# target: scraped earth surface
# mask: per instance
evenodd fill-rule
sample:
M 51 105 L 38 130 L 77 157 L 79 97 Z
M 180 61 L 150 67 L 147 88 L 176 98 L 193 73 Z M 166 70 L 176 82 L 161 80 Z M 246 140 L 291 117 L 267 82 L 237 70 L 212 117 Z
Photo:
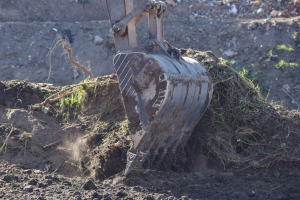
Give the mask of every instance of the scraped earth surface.
M 192 141 L 189 142 L 184 156 L 177 156 L 177 160 L 185 165 L 180 166 L 164 163 L 160 170 L 133 169 L 131 173 L 126 178 L 123 174 L 126 162 L 126 153 L 130 145 L 129 135 L 125 125 L 126 121 L 118 88 L 115 83 L 116 75 L 96 78 L 89 91 L 88 85 L 85 92 L 98 91 L 84 103 L 90 107 L 80 106 L 80 110 L 75 107 L 62 108 L 59 103 L 51 103 L 53 110 L 50 106 L 47 115 L 42 109 L 42 112 L 34 106 L 43 101 L 47 90 L 50 95 L 68 87 L 56 87 L 45 84 L 38 84 L 18 81 L 0 82 L 1 90 L 1 104 L 0 110 L 2 118 L 0 120 L 0 146 L 2 146 L 8 136 L 7 147 L 0 155 L 0 198 L 5 199 L 143 199 L 283 199 L 299 199 L 299 181 L 300 172 L 299 164 L 293 160 L 277 163 L 267 168 L 257 169 L 253 168 L 241 169 L 231 166 L 224 168 L 221 162 L 215 159 L 210 159 L 198 152 L 194 152 L 198 144 Z M 300 137 L 293 133 L 287 140 L 284 132 L 280 140 L 291 146 L 297 143 Z M 209 112 L 199 123 L 193 137 L 199 138 L 200 128 L 209 116 Z M 61 108 L 68 114 L 68 118 L 54 110 Z M 27 104 L 25 103 L 34 98 L 35 104 Z M 112 82 L 107 85 L 101 83 Z M 190 156 L 194 160 L 189 162 Z
M 0 39 L 0 85 L 0 147 L 7 141 L 7 145 L 0 157 L 0 198 L 7 199 L 184 199 L 300 199 L 299 182 L 300 170 L 296 160 L 288 160 L 264 169 L 237 169 L 233 167 L 225 168 L 219 160 L 209 159 L 199 153 L 194 161 L 178 168 L 169 168 L 158 171 L 134 169 L 128 177 L 123 176 L 126 160 L 126 153 L 130 146 L 130 142 L 122 103 L 115 85 L 106 86 L 96 94 L 92 94 L 94 101 L 89 103 L 90 107 L 68 110 L 57 105 L 49 108 L 49 114 L 30 108 L 34 104 L 40 103 L 50 95 L 87 78 L 79 69 L 73 67 L 60 45 L 53 50 L 51 58 L 52 65 L 49 80 L 50 58 L 50 50 L 58 40 L 57 34 L 62 35 L 62 31 L 67 29 L 71 31 L 74 42 L 72 46 L 73 56 L 86 67 L 90 66 L 95 77 L 114 73 L 112 62 L 115 52 L 104 0 L 92 1 L 83 5 L 74 1 L 13 1 L 1 0 L 0 5 L 0 28 L 2 35 Z M 213 14 L 210 7 L 203 6 L 194 2 L 194 6 L 190 9 L 191 2 L 185 2 L 176 7 L 170 7 L 165 20 L 165 38 L 172 46 L 214 52 L 217 56 L 230 60 L 238 71 L 249 70 L 248 77 L 254 77 L 268 101 L 281 102 L 288 110 L 297 109 L 300 99 L 299 67 L 278 70 L 273 66 L 283 59 L 287 63 L 299 63 L 300 24 L 299 17 L 267 19 L 261 16 L 247 15 L 240 17 L 225 15 L 220 17 L 220 13 L 229 12 L 222 7 L 218 15 Z M 296 128 L 294 137 L 283 135 L 276 139 L 279 145 L 283 140 L 286 144 L 299 142 L 299 132 Z M 146 22 L 142 22 L 138 29 L 138 39 L 141 44 L 147 39 Z M 294 48 L 292 52 L 277 50 L 277 45 L 283 45 Z M 97 34 L 105 41 L 100 45 L 94 45 L 94 38 Z M 190 19 L 189 12 L 196 12 L 205 17 Z M 101 77 L 95 81 L 116 80 L 115 76 Z M 272 49 L 278 60 L 271 60 L 268 54 Z M 68 116 L 58 112 L 56 108 L 61 108 Z M 283 87 L 290 96 L 283 92 Z M 10 133 L 9 141 L 5 140 Z M 229 51 L 234 55 L 228 56 Z

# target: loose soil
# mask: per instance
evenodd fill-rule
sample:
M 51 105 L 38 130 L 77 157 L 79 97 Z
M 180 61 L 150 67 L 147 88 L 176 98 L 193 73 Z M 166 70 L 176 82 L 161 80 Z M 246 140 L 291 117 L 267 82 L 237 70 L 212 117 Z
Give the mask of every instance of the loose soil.
M 158 171 L 142 169 L 133 169 L 132 173 L 126 177 L 122 174 L 126 163 L 126 153 L 131 144 L 126 124 L 126 120 L 117 84 L 115 75 L 110 76 L 100 77 L 80 86 L 78 90 L 74 90 L 73 97 L 69 98 L 62 94 L 59 100 L 51 103 L 46 114 L 44 108 L 40 110 L 39 104 L 25 106 L 21 108 L 19 104 L 7 105 L 1 104 L 1 144 L 10 136 L 5 150 L 0 157 L 1 161 L 1 186 L 0 194 L 3 199 L 11 199 L 13 194 L 16 198 L 63 199 L 136 199 L 265 199 L 299 199 L 298 179 L 299 173 L 297 142 L 299 138 L 297 133 L 299 120 L 297 116 L 284 118 L 273 116 L 276 112 L 270 115 L 276 119 L 266 119 L 262 114 L 262 123 L 258 120 L 228 126 L 250 126 L 254 130 L 260 129 L 268 140 L 262 145 L 257 146 L 265 148 L 263 152 L 269 152 L 276 147 L 278 153 L 268 166 L 263 166 L 264 162 L 256 159 L 263 155 L 257 147 L 237 149 L 230 155 L 247 156 L 252 152 L 256 152 L 259 157 L 254 156 L 249 162 L 240 164 L 234 163 L 225 163 L 205 145 L 215 133 L 211 127 L 210 119 L 214 117 L 214 103 L 198 124 L 186 148 L 179 149 L 175 157 L 167 155 L 165 160 Z M 50 95 L 56 92 L 64 90 L 69 87 L 40 86 L 31 83 L 10 81 L 2 83 L 3 87 L 2 93 L 6 92 L 7 101 L 13 101 L 15 92 L 27 87 L 27 93 L 32 95 L 40 95 L 39 103 L 44 100 L 43 91 L 47 91 Z M 214 67 L 209 70 L 212 75 L 221 70 L 215 66 L 220 60 L 210 52 L 201 52 L 189 50 L 182 50 L 182 52 L 197 59 L 203 63 Z M 72 98 L 76 99 L 82 88 L 83 103 L 78 101 L 71 106 Z M 227 132 L 228 139 L 233 141 L 237 139 L 234 133 Z M 215 83 L 215 91 L 221 91 L 219 87 L 225 86 Z M 273 127 L 278 124 L 284 126 L 277 128 Z M 286 146 L 280 148 L 283 142 Z M 221 79 L 225 78 L 225 73 Z
M 290 110 L 297 109 L 300 98 L 298 77 L 300 72 L 298 67 L 292 68 L 287 65 L 281 69 L 277 69 L 273 66 L 283 59 L 287 63 L 299 63 L 299 17 L 270 19 L 249 15 L 240 18 L 232 16 L 221 18 L 213 16 L 206 18 L 190 19 L 188 11 L 199 11 L 205 16 L 208 8 L 196 4 L 189 10 L 190 3 L 184 2 L 178 6 L 169 8 L 165 21 L 165 37 L 172 45 L 182 48 L 213 52 L 216 56 L 209 52 L 189 51 L 185 50 L 181 51 L 202 62 L 210 69 L 211 75 L 220 72 L 220 77 L 215 79 L 215 90 L 221 92 L 218 99 L 215 95 L 211 106 L 197 126 L 186 148 L 180 149 L 174 157 L 168 155 L 158 171 L 142 169 L 134 169 L 128 177 L 123 176 L 126 162 L 126 153 L 131 144 L 126 122 L 126 118 L 115 75 L 103 76 L 114 73 L 112 62 L 115 52 L 104 0 L 92 1 L 83 5 L 74 1 L 11 1 L 1 0 L 0 5 L 0 29 L 2 34 L 0 53 L 0 147 L 5 144 L 0 156 L 0 198 L 5 199 L 177 199 L 299 199 L 299 124 L 299 112 Z M 245 111 L 241 109 L 226 110 L 231 106 L 228 95 L 232 88 L 239 88 L 239 74 L 228 80 L 228 74 L 216 67 L 220 62 L 219 57 L 229 60 L 235 69 L 259 86 L 264 98 L 274 103 L 276 109 L 272 108 L 261 111 L 265 104 L 259 105 L 241 101 L 234 104 L 238 108 L 248 108 L 250 112 L 248 120 L 241 119 L 236 123 L 234 115 Z M 45 107 L 40 106 L 43 101 L 51 95 L 88 78 L 80 70 L 74 68 L 60 46 L 54 49 L 51 58 L 52 65 L 49 81 L 50 50 L 66 28 L 71 31 L 74 41 L 72 45 L 73 56 L 86 67 L 90 66 L 95 77 L 73 91 L 73 97 L 62 94 L 58 100 L 49 104 Z M 147 39 L 147 23 L 143 22 L 138 28 L 138 39 L 140 43 Z M 254 135 L 259 145 L 251 145 L 242 146 L 237 142 L 240 138 L 255 141 Z M 105 39 L 102 45 L 95 45 L 93 41 L 96 34 Z M 239 136 L 246 126 L 254 131 L 253 135 Z M 277 50 L 277 44 L 293 48 L 291 52 Z M 250 94 L 257 94 L 250 89 L 245 89 L 245 99 Z M 228 49 L 238 54 L 231 56 L 225 55 Z M 271 59 L 270 50 L 277 56 L 277 60 Z M 222 120 L 230 127 L 230 131 L 222 125 Z M 222 155 L 212 148 L 218 146 Z M 214 118 L 218 125 L 211 123 Z M 225 156 L 233 156 L 226 161 Z M 237 164 L 236 160 L 244 161 Z

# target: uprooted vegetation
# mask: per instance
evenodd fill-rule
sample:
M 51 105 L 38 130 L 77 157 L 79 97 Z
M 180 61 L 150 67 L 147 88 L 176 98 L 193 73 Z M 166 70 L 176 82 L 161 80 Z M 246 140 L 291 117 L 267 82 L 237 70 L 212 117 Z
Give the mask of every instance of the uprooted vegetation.
M 247 78 L 247 74 L 234 70 L 228 61 L 216 57 L 213 53 L 188 50 L 181 50 L 186 55 L 194 58 L 207 67 L 214 83 L 214 92 L 210 107 L 196 127 L 188 144 L 184 150 L 179 149 L 175 157 L 168 155 L 159 168 L 164 170 L 185 171 L 190 171 L 193 164 L 199 155 L 204 155 L 218 163 L 225 169 L 232 168 L 238 168 L 245 169 L 250 167 L 259 168 L 268 168 L 283 161 L 300 161 L 300 150 L 297 143 L 299 126 L 299 112 L 285 110 L 283 106 L 268 103 L 261 95 L 259 85 Z M 47 170 L 68 174 L 68 170 L 73 169 L 83 176 L 91 176 L 102 180 L 125 169 L 126 161 L 126 153 L 131 144 L 124 111 L 118 86 L 116 75 L 92 79 L 88 79 L 80 84 L 47 90 L 47 96 L 42 97 L 43 102 L 30 106 L 30 110 L 33 114 L 32 126 L 40 120 L 56 119 L 51 123 L 43 122 L 33 129 L 29 128 L 25 129 L 26 124 L 14 123 L 11 129 L 5 129 L 3 141 L 8 137 L 13 127 L 18 128 L 21 134 L 26 134 L 26 139 L 21 142 L 17 137 L 11 138 L 9 142 L 2 142 L 0 146 L 4 145 L 7 160 L 10 155 L 31 153 L 40 162 L 53 167 Z M 51 137 L 51 140 L 44 140 L 37 130 L 47 130 L 45 138 Z M 2 105 L 9 109 L 19 109 L 18 105 Z M 1 124 L 12 124 L 8 117 Z M 55 126 L 55 135 L 48 136 Z M 41 95 L 45 95 L 45 89 L 41 88 Z M 20 85 L 14 85 L 17 92 Z M 33 90 L 36 86 L 29 86 Z M 42 165 L 35 165 L 36 169 Z M 132 171 L 139 170 L 135 167 Z M 23 111 L 17 111 L 24 115 Z M 18 144 L 12 142 L 18 140 Z
M 231 167 L 240 167 L 244 169 L 249 167 L 260 168 L 268 168 L 282 161 L 294 161 L 296 162 L 300 160 L 300 150 L 297 141 L 299 130 L 299 111 L 288 111 L 281 105 L 270 104 L 261 96 L 259 85 L 254 85 L 252 81 L 247 78 L 244 73 L 235 71 L 227 61 L 217 58 L 211 53 L 188 50 L 184 52 L 189 56 L 195 58 L 204 64 L 208 68 L 214 83 L 214 91 L 211 104 L 206 114 L 197 126 L 188 145 L 191 152 L 190 159 L 192 163 L 196 152 L 204 154 L 216 159 L 223 165 L 224 169 Z

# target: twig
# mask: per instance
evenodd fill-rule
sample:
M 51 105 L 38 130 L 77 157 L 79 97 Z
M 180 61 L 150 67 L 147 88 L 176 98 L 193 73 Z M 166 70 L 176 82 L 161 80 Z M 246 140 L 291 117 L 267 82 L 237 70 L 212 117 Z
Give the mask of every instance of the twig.
M 63 48 L 67 51 L 69 59 L 73 65 L 74 64 L 77 67 L 81 69 L 84 72 L 89 75 L 92 80 L 94 77 L 90 70 L 88 70 L 84 67 L 82 66 L 78 63 L 74 61 L 72 55 L 72 51 L 70 43 L 66 40 L 63 41 L 66 42 L 69 46 L 70 47 L 66 47 L 63 43 Z
M 49 156 L 49 155 L 53 153 L 57 150 L 59 150 L 57 148 L 53 148 L 48 151 L 44 153 L 46 153 L 46 155 L 41 156 L 44 158 L 45 158 Z
M 56 173 L 64 162 L 65 162 L 65 157 L 54 171 L 53 173 Z
M 27 50 L 29 50 L 29 49 L 34 43 L 33 41 L 29 46 Z
M 43 146 L 43 149 L 48 148 L 54 146 L 63 142 L 62 140 L 56 142 Z
M 48 53 L 46 56 L 47 58 L 48 56 L 51 52 L 53 47 L 54 41 L 58 38 L 54 38 L 52 44 Z
M 93 74 L 91 73 L 91 69 L 87 70 L 86 68 L 82 66 L 78 63 L 73 60 L 72 53 L 72 49 L 70 44 L 67 40 L 63 39 L 58 35 L 58 36 L 60 39 L 54 46 L 50 53 L 50 67 L 49 71 L 48 80 L 49 80 L 51 72 L 51 55 L 56 46 L 60 43 L 62 43 L 63 50 L 64 48 L 68 54 L 68 57 L 72 64 L 73 64 L 77 67 L 81 69 L 82 71 L 90 76 L 90 78 L 94 78 Z
M 300 108 L 300 106 L 296 101 L 286 90 L 282 88 L 283 91 L 294 101 L 296 105 Z
M 0 154 L 3 150 L 5 146 L 6 147 L 5 150 L 7 147 L 8 140 L 14 130 L 14 128 L 13 126 L 9 134 L 3 144 L 1 148 L 0 149 Z
M 290 134 L 290 129 L 288 124 L 288 135 L 285 137 L 288 138 Z
M 219 83 L 228 81 L 232 79 L 234 77 L 233 76 L 229 77 L 229 78 L 224 80 L 220 80 L 212 84 L 215 85 Z
M 277 187 L 271 189 L 270 191 L 272 191 L 278 189 L 286 184 L 282 184 L 284 185 L 281 185 Z

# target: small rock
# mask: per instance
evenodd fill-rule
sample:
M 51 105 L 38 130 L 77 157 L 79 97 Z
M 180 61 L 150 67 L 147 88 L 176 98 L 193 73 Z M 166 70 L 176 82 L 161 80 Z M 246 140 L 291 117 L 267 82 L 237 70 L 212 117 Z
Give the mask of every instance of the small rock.
M 93 198 L 99 198 L 99 194 L 96 192 L 95 191 L 92 195 Z
M 49 108 L 45 107 L 43 111 L 45 113 L 43 114 L 48 114 Z
M 78 78 L 80 75 L 78 71 L 76 70 L 74 70 L 74 78 Z M 48 170 L 47 169 L 47 171 L 48 171 Z
M 238 55 L 238 53 L 237 52 L 230 49 L 231 50 L 224 51 L 224 54 L 229 57 L 233 57 Z
M 191 38 L 190 37 L 186 37 L 187 42 L 190 42 L 191 40 Z
M 89 190 L 96 189 L 96 187 L 93 181 L 92 180 L 88 180 L 87 182 L 83 184 L 82 188 L 85 190 Z
M 189 200 L 187 196 L 183 196 L 179 199 L 182 200 Z
M 285 148 L 286 147 L 286 143 L 282 143 L 280 144 L 281 148 Z
M 121 191 L 117 193 L 118 198 L 119 197 L 123 197 L 127 196 L 127 193 Z
M 190 15 L 189 18 L 190 20 L 194 20 L 195 18 L 195 16 L 194 15 Z
M 283 89 L 287 91 L 288 93 L 290 88 L 289 86 L 290 85 L 286 84 L 284 86 L 283 84 Z
M 25 186 L 24 189 L 24 190 L 28 192 L 32 192 L 33 190 L 33 186 L 31 185 L 27 185 L 29 186 Z
M 295 88 L 300 90 L 300 85 L 297 85 Z
M 37 183 L 37 187 L 40 188 L 44 188 L 46 186 L 42 183 Z
M 281 12 L 274 10 L 273 10 L 270 14 L 271 17 L 275 17 Z
M 274 61 L 278 60 L 278 59 L 277 55 L 274 55 L 270 57 L 270 60 L 274 60 Z
M 279 178 L 280 177 L 280 173 L 278 172 L 276 172 L 274 173 L 275 177 Z
M 281 0 L 277 0 L 278 3 L 281 3 L 283 1 Z
M 103 43 L 103 39 L 99 36 L 95 36 L 94 43 L 95 45 L 99 45 Z
M 35 179 L 31 179 L 30 181 L 29 179 L 28 185 L 36 185 L 37 184 L 37 180 Z
M 10 68 L 9 67 L 9 66 L 5 66 L 0 69 L 3 70 Z
M 203 29 L 201 28 L 198 29 L 199 32 L 203 32 Z

